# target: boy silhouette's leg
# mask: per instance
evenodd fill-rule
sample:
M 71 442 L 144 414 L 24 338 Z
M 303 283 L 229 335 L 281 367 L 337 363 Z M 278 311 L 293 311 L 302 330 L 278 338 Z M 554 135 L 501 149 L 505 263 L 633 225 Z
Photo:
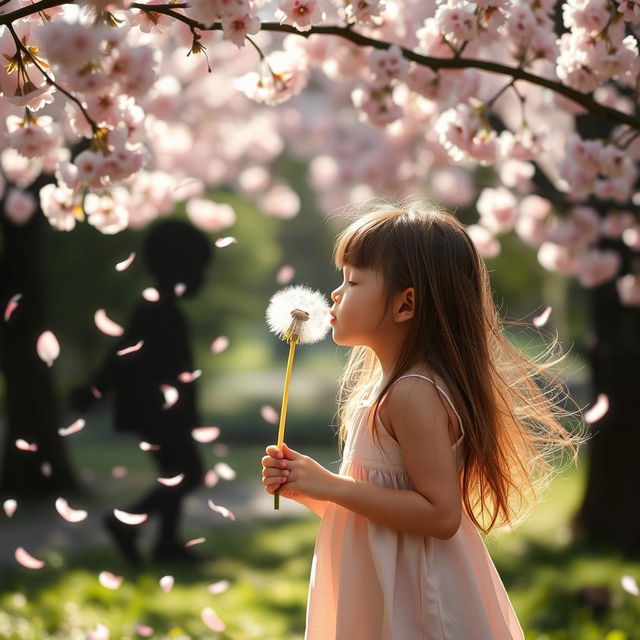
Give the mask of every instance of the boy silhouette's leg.
M 135 567 L 141 567 L 143 564 L 143 559 L 137 547 L 136 541 L 138 536 L 138 532 L 137 527 L 124 524 L 114 517 L 113 513 L 109 513 L 104 516 L 102 521 L 105 528 L 118 550 L 131 565 Z

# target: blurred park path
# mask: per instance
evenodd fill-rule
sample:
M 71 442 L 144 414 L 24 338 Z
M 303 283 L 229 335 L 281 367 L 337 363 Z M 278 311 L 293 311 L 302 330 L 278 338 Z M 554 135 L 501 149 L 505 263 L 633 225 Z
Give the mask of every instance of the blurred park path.
M 82 522 L 73 524 L 65 521 L 58 514 L 54 505 L 55 499 L 27 505 L 22 510 L 20 502 L 13 517 L 9 520 L 5 514 L 0 514 L 0 567 L 18 567 L 14 555 L 16 548 L 23 547 L 36 558 L 54 551 L 60 554 L 83 547 L 113 547 L 102 526 L 101 519 L 108 509 L 107 502 L 112 505 L 111 496 L 101 495 L 99 504 L 94 498 L 92 506 L 80 505 L 78 500 L 68 499 L 73 508 L 85 508 L 89 516 Z M 203 487 L 191 495 L 186 501 L 183 519 L 185 532 L 195 532 L 193 537 L 206 537 L 206 529 L 212 527 L 230 527 L 251 525 L 265 519 L 301 517 L 309 513 L 305 508 L 290 500 L 281 500 L 279 512 L 273 509 L 273 498 L 262 489 L 259 476 L 254 479 L 239 479 L 219 484 L 211 489 Z M 208 500 L 227 508 L 235 515 L 235 522 L 209 509 Z M 91 484 L 97 487 L 108 483 L 110 479 L 96 476 Z M 206 544 L 194 549 L 202 549 L 201 555 L 207 556 Z M 155 528 L 157 523 L 150 521 L 142 526 Z M 125 489 L 131 490 L 132 481 Z

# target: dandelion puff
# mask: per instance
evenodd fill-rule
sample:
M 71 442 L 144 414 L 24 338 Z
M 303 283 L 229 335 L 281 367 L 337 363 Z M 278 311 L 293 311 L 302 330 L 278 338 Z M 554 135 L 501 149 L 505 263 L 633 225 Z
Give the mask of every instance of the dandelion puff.
M 284 340 L 289 341 L 294 339 L 301 344 L 309 344 L 318 342 L 325 337 L 330 327 L 330 308 L 323 294 L 300 285 L 286 288 L 274 294 L 270 300 L 266 313 L 266 319 L 270 330 Z

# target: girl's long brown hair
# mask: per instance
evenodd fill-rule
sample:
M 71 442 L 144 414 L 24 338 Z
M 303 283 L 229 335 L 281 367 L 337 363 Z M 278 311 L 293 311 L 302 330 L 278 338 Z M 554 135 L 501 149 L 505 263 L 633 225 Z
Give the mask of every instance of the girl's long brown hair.
M 581 435 L 569 432 L 559 420 L 570 414 L 563 405 L 567 398 L 563 385 L 549 370 L 554 344 L 537 360 L 527 358 L 505 338 L 492 297 L 487 268 L 461 223 L 452 215 L 414 200 L 405 206 L 366 203 L 368 213 L 361 215 L 338 236 L 334 256 L 337 267 L 380 268 L 389 294 L 413 286 L 415 290 L 415 313 L 410 330 L 398 358 L 392 375 L 381 389 L 381 368 L 374 352 L 366 347 L 353 347 L 340 385 L 339 428 L 342 443 L 360 401 L 376 392 L 373 413 L 395 379 L 417 365 L 426 366 L 446 384 L 464 425 L 461 478 L 463 505 L 468 515 L 485 534 L 496 527 L 517 522 L 553 472 L 556 454 L 569 450 L 575 460 Z

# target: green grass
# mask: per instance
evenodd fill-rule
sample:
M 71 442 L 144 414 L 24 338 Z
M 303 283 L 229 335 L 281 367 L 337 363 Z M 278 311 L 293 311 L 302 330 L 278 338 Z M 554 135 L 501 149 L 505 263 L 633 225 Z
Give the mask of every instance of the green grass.
M 42 555 L 48 566 L 37 572 L 19 568 L 0 571 L 0 638 L 4 640 L 82 640 L 100 622 L 111 628 L 110 640 L 133 640 L 140 637 L 135 630 L 136 622 L 154 627 L 154 640 L 300 640 L 303 636 L 308 574 L 318 520 L 312 516 L 294 520 L 280 519 L 254 522 L 251 526 L 235 524 L 188 533 L 194 537 L 205 536 L 214 559 L 196 569 L 152 566 L 137 574 L 125 569 L 111 548 L 80 548 L 64 555 L 52 551 Z M 529 640 L 634 640 L 640 638 L 640 599 L 623 591 L 619 580 L 627 573 L 640 581 L 640 565 L 612 551 L 596 551 L 570 539 L 569 522 L 581 495 L 584 474 L 580 468 L 557 477 L 548 495 L 524 525 L 512 532 L 499 532 L 487 542 Z M 239 481 L 252 477 L 260 447 L 232 450 L 227 461 L 239 470 Z M 206 628 L 200 616 L 203 607 L 212 607 L 227 625 L 226 631 L 218 634 Z M 97 574 L 106 568 L 125 577 L 122 588 L 112 592 L 98 584 Z M 605 588 L 610 600 L 599 614 L 593 597 L 596 588 Z M 229 590 L 217 595 L 210 594 L 206 586 L 220 580 L 229 580 Z M 175 575 L 175 585 L 169 593 L 162 592 L 157 581 L 165 574 Z M 335 454 L 317 450 L 326 463 Z

